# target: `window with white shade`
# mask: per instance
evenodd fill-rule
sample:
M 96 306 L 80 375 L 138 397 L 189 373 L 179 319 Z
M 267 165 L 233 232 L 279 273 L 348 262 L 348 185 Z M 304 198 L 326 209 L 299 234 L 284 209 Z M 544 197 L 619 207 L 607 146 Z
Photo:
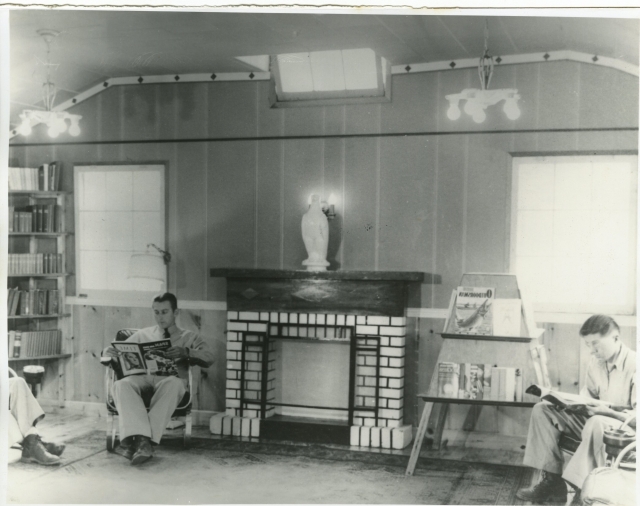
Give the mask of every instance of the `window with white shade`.
M 511 272 L 515 273 L 527 296 L 537 311 L 588 313 L 635 314 L 636 288 L 637 196 L 637 156 L 590 156 L 586 157 L 551 156 L 530 158 L 514 158 L 513 173 L 513 201 L 511 221 Z
M 78 166 L 74 167 L 75 189 L 76 256 L 77 294 L 103 298 L 125 297 L 132 293 L 155 293 L 163 289 L 163 281 L 128 277 L 131 254 L 147 252 L 147 244 L 153 244 L 165 250 L 165 214 L 164 165 L 98 165 L 93 166 Z

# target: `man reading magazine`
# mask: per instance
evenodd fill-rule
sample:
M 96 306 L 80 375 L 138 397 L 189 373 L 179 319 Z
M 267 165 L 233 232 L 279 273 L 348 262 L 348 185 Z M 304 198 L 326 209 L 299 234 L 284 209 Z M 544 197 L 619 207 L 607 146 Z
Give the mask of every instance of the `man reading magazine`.
M 179 313 L 176 296 L 170 293 L 166 293 L 153 299 L 152 308 L 157 325 L 139 330 L 128 338 L 124 343 L 145 343 L 168 339 L 171 346 L 154 357 L 158 363 L 163 362 L 164 367 L 158 367 L 156 373 L 136 374 L 127 376 L 115 382 L 112 394 L 119 414 L 119 427 L 122 453 L 131 460 L 132 465 L 139 465 L 153 456 L 152 443 L 159 443 L 172 414 L 186 392 L 189 365 L 208 367 L 213 363 L 214 357 L 206 343 L 200 336 L 191 331 L 180 329 L 176 324 L 176 318 Z M 103 355 L 119 360 L 122 354 L 112 345 L 103 350 Z M 148 413 L 142 395 L 146 391 L 153 391 Z
M 577 491 L 571 504 L 581 504 L 580 493 L 584 480 L 594 468 L 603 466 L 606 458 L 603 437 L 604 431 L 611 427 L 619 427 L 628 416 L 635 412 L 636 406 L 635 378 L 636 366 L 636 353 L 625 346 L 620 340 L 620 330 L 618 325 L 610 316 L 595 315 L 588 318 L 579 331 L 592 356 L 587 369 L 586 384 L 580 395 L 595 402 L 587 404 L 579 402 L 563 406 L 543 400 L 534 406 L 531 417 L 524 459 L 524 464 L 542 471 L 542 479 L 530 488 L 521 489 L 516 493 L 519 499 L 537 504 L 547 501 L 565 503 L 567 499 L 566 481 Z M 581 443 L 563 472 L 563 457 L 558 444 L 562 432 L 580 439 Z

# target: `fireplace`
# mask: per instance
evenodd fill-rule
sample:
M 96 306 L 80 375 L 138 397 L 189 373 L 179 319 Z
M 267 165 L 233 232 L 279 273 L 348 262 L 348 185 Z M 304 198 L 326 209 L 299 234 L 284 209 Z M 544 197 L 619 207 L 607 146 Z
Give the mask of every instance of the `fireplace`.
M 409 284 L 424 282 L 424 274 L 412 272 L 319 272 L 246 269 L 211 269 L 211 276 L 227 277 L 227 360 L 226 411 L 211 418 L 211 431 L 216 434 L 394 448 L 403 448 L 411 442 L 411 427 L 403 424 L 407 289 Z

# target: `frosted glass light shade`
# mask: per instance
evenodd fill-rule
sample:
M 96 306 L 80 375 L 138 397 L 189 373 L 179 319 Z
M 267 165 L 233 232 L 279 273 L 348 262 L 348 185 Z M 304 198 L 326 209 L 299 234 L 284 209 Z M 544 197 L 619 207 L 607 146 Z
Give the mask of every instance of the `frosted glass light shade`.
M 150 253 L 134 253 L 131 257 L 129 267 L 128 278 L 144 278 L 156 280 L 164 282 L 166 278 L 166 266 L 161 255 Z

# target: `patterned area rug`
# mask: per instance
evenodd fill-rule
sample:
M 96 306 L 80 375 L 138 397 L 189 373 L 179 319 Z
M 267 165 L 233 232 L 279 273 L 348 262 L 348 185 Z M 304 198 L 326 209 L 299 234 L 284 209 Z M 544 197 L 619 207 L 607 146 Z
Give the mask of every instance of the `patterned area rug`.
M 41 503 L 45 504 L 102 503 L 204 504 L 239 503 L 404 504 L 516 504 L 515 491 L 530 481 L 530 470 L 517 467 L 426 459 L 420 458 L 413 478 L 404 476 L 408 456 L 344 450 L 314 445 L 300 445 L 241 441 L 228 439 L 194 439 L 189 450 L 182 449 L 180 439 L 164 439 L 153 459 L 139 467 L 133 467 L 121 456 L 106 452 L 104 431 L 98 431 L 68 442 L 63 464 L 55 468 L 45 468 L 31 464 L 18 463 L 9 467 L 7 503 Z

